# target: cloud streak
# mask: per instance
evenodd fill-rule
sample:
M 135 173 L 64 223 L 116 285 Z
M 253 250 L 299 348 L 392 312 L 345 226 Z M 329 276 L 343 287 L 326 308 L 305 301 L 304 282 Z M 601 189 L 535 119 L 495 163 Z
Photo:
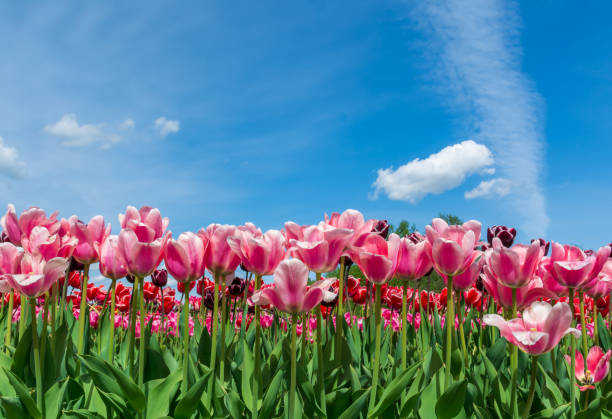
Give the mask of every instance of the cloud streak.
M 541 170 L 543 159 L 543 142 L 542 125 L 543 103 L 533 84 L 521 70 L 521 49 L 519 43 L 519 20 L 514 3 L 501 0 L 478 0 L 467 2 L 459 0 L 425 2 L 414 10 L 414 17 L 420 30 L 428 36 L 429 42 L 425 49 L 426 54 L 433 64 L 433 78 L 446 93 L 451 92 L 449 106 L 462 108 L 467 116 L 474 139 L 491 147 L 506 195 L 521 218 L 520 223 L 523 231 L 530 236 L 544 236 L 549 222 L 546 210 L 546 203 L 540 187 Z M 499 180 L 495 185 L 480 185 L 474 190 L 465 194 L 475 198 L 486 189 L 500 186 Z
M 20 159 L 18 153 L 16 149 L 5 144 L 4 139 L 0 136 L 0 172 L 9 177 L 14 178 L 20 178 L 24 177 L 25 173 L 25 164 Z
M 89 145 L 93 143 L 100 142 L 107 147 L 120 141 L 120 137 L 114 133 L 110 133 L 104 130 L 104 124 L 79 124 L 75 114 L 64 114 L 61 119 L 53 124 L 48 125 L 44 127 L 44 131 L 51 135 L 63 140 L 62 145 L 69 147 L 81 147 Z

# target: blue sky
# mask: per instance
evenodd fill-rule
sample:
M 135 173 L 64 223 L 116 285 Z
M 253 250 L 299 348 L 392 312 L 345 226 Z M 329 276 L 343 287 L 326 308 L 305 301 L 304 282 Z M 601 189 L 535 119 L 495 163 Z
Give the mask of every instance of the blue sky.
M 106 3 L 42 2 L 29 9 L 16 2 L 0 5 L 0 46 L 4 56 L 0 68 L 0 205 L 14 203 L 19 211 L 31 205 L 86 219 L 101 212 L 117 231 L 117 215 L 129 204 L 158 206 L 175 234 L 214 222 L 239 224 L 250 220 L 265 229 L 281 227 L 286 220 L 315 224 L 327 212 L 356 208 L 370 218 L 407 219 L 422 229 L 440 212 L 453 212 L 462 218 L 518 227 L 522 242 L 541 234 L 553 240 L 595 247 L 612 241 L 609 155 L 612 151 L 612 29 L 608 21 L 612 6 L 546 1 L 516 3 L 498 0 L 456 1 L 423 5 L 416 2 L 295 2 L 218 4 L 155 2 Z

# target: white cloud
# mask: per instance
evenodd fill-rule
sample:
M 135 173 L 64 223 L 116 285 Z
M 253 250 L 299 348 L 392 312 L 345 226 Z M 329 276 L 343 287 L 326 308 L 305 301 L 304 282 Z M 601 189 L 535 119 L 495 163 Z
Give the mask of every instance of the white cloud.
M 516 12 L 518 8 L 515 2 L 503 0 L 439 0 L 419 3 L 415 10 L 416 23 L 429 38 L 424 53 L 432 60 L 433 79 L 439 83 L 445 97 L 450 99 L 449 105 L 454 109 L 463 108 L 474 139 L 488 145 L 494 153 L 499 176 L 521 187 L 510 190 L 511 204 L 521 219 L 520 224 L 526 234 L 535 237 L 544 236 L 549 222 L 545 201 L 540 185 L 541 172 L 544 161 L 543 155 L 542 100 L 533 84 L 521 69 L 520 20 Z
M 447 147 L 423 160 L 417 158 L 395 170 L 393 168 L 379 169 L 377 178 L 373 185 L 376 189 L 375 196 L 382 190 L 391 200 L 403 200 L 415 203 L 428 194 L 438 194 L 456 187 L 462 184 L 468 176 L 478 173 L 488 173 L 493 162 L 493 156 L 488 148 L 471 140 L 467 140 L 457 144 Z
M 501 178 L 498 178 L 487 181 L 482 181 L 473 189 L 464 193 L 464 197 L 467 199 L 480 198 L 491 198 L 502 197 L 508 195 L 511 191 L 511 183 L 509 180 Z
M 163 116 L 156 119 L 154 123 L 155 128 L 158 130 L 161 136 L 164 136 L 178 132 L 180 127 L 180 124 L 178 120 L 169 120 Z
M 25 174 L 25 165 L 19 158 L 17 150 L 15 148 L 5 145 L 4 140 L 1 136 L 0 138 L 0 172 L 12 178 L 22 178 Z
M 135 126 L 135 122 L 131 119 L 129 118 L 125 120 L 119 125 L 119 128 L 122 130 L 130 130 L 134 128 Z
M 103 143 L 103 147 L 107 147 L 115 143 L 119 142 L 121 138 L 118 135 L 104 131 L 104 124 L 87 124 L 79 125 L 75 114 L 64 114 L 60 120 L 53 124 L 44 127 L 44 131 L 56 137 L 63 139 L 62 145 L 70 147 L 80 147 L 99 142 Z

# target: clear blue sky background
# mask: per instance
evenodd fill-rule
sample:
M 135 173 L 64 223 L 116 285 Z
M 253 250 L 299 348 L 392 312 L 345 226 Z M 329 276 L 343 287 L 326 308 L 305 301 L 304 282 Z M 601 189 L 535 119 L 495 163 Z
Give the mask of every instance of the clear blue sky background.
M 325 213 L 356 207 L 369 218 L 408 219 L 421 229 L 442 211 L 492 224 L 516 226 L 523 242 L 540 233 L 553 240 L 595 247 L 612 241 L 610 169 L 612 115 L 612 6 L 602 1 L 596 5 L 562 1 L 513 2 L 480 0 L 424 10 L 409 2 L 243 2 L 212 5 L 199 2 L 135 2 L 121 3 L 43 2 L 27 7 L 17 1 L 0 5 L 0 138 L 0 205 L 14 203 L 19 211 L 31 205 L 86 219 L 101 212 L 118 232 L 117 214 L 129 204 L 158 206 L 175 234 L 214 222 L 239 224 L 250 220 L 263 228 L 281 228 L 288 219 L 304 224 L 317 222 Z M 512 192 L 467 200 L 463 194 L 488 178 L 476 172 L 452 188 L 411 201 L 390 199 L 382 190 L 374 200 L 377 171 L 422 159 L 469 138 L 491 149 L 496 173 L 512 182 Z M 504 85 L 511 97 L 489 92 Z M 472 60 L 472 51 L 480 48 L 485 54 Z

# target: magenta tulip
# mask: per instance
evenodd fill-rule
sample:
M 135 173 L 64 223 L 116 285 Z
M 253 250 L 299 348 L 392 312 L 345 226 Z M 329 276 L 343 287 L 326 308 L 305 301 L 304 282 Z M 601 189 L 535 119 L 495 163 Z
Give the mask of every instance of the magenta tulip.
M 332 227 L 321 223 L 316 226 L 310 226 L 303 229 L 303 240 L 290 239 L 290 250 L 294 256 L 302 261 L 312 271 L 318 273 L 325 273 L 334 270 L 338 264 L 340 258 L 352 239 L 354 231 L 350 230 Z
M 518 310 L 522 310 L 527 307 L 532 303 L 537 300 L 545 298 L 554 298 L 559 297 L 545 286 L 540 278 L 535 277 L 526 287 L 516 288 L 516 301 Z M 482 275 L 483 284 L 487 291 L 500 306 L 507 310 L 513 309 L 512 300 L 512 288 L 505 286 L 497 281 L 495 277 L 491 277 L 486 275 Z
M 181 233 L 178 240 L 169 240 L 164 253 L 164 259 L 166 268 L 171 275 L 179 282 L 189 282 L 194 281 L 202 277 L 205 271 L 204 258 L 205 247 L 201 237 L 191 232 Z
M 603 246 L 593 255 L 588 255 L 576 246 L 563 245 L 553 242 L 551 246 L 551 256 L 542 267 L 560 284 L 566 287 L 576 289 L 584 288 L 588 287 L 590 281 L 596 278 L 602 269 L 608 258 L 611 250 L 609 246 Z
M 388 281 L 392 276 L 394 272 L 394 260 L 397 260 L 397 253 L 399 248 L 400 238 L 395 234 L 391 234 L 388 241 L 383 238 L 378 233 L 370 233 L 361 246 L 353 248 L 351 252 L 351 257 L 358 265 L 368 280 L 377 284 L 382 284 Z
M 525 286 L 533 279 L 540 262 L 543 256 L 543 250 L 537 242 L 534 242 L 529 246 L 517 244 L 510 248 L 504 247 L 500 239 L 495 237 L 492 242 L 492 248 L 488 249 L 485 254 L 486 264 L 484 267 L 484 273 L 491 278 L 505 286 L 512 288 L 520 288 Z
M 590 389 L 596 389 L 593 385 L 602 381 L 608 375 L 610 368 L 610 359 L 612 356 L 612 349 L 604 353 L 601 347 L 597 346 L 593 346 L 588 353 L 586 363 L 586 372 L 583 354 L 577 350 L 575 352 L 575 375 L 580 384 L 579 387 L 582 392 Z M 566 354 L 565 359 L 571 366 L 571 357 Z
M 484 257 L 480 256 L 470 264 L 464 272 L 453 277 L 453 289 L 461 291 L 467 290 L 473 286 L 480 275 L 484 264 Z M 444 276 L 445 281 L 448 279 Z
M 237 228 L 232 225 L 211 224 L 205 229 L 201 229 L 198 234 L 205 244 L 204 261 L 207 270 L 212 273 L 215 277 L 224 276 L 233 273 L 241 262 L 240 258 L 238 254 L 231 249 L 228 239 L 236 234 Z
M 146 242 L 140 241 L 138 235 L 133 230 L 125 228 L 119 232 L 117 249 L 120 260 L 130 274 L 139 278 L 143 278 L 151 274 L 158 266 L 161 262 L 168 235 L 156 239 L 150 242 Z
M 22 256 L 22 251 L 17 247 L 11 243 L 0 243 L 0 275 L 10 274 L 14 274 L 19 272 L 20 267 L 20 263 Z
M 467 222 L 462 225 L 453 225 L 449 226 L 444 220 L 437 218 L 432 221 L 432 226 L 426 226 L 426 235 L 434 268 L 442 275 L 453 276 L 457 275 L 465 271 L 478 255 L 474 250 L 474 248 L 480 238 L 481 224 L 473 220 Z
M 100 248 L 100 252 L 99 269 L 101 274 L 105 277 L 115 280 L 125 277 L 127 274 L 127 270 L 121 262 L 118 252 L 118 235 L 109 235 L 102 244 Z
M 57 219 L 58 212 L 54 212 L 48 219 L 43 209 L 36 207 L 32 207 L 26 210 L 18 217 L 14 205 L 9 204 L 7 212 L 0 220 L 0 224 L 11 242 L 16 245 L 21 245 L 21 242 L 24 237 L 29 237 L 33 229 L 37 226 L 41 226 L 47 228 L 51 234 L 55 234 L 59 228 L 59 223 Z
M 78 240 L 78 244 L 76 246 L 73 253 L 73 257 L 79 262 L 86 265 L 94 263 L 99 261 L 99 250 L 101 245 L 110 233 L 111 229 L 110 224 L 105 227 L 103 216 L 99 215 L 93 217 L 87 225 L 74 216 L 70 217 L 70 234 Z
M 239 255 L 242 264 L 246 270 L 257 275 L 269 275 L 273 273 L 282 260 L 286 257 L 287 253 L 285 245 L 285 239 L 282 233 L 277 230 L 270 230 L 258 237 L 247 231 L 237 230 L 237 235 L 228 237 L 228 242 L 232 250 Z
M 554 348 L 564 336 L 570 333 L 580 338 L 580 331 L 570 327 L 572 319 L 572 311 L 568 304 L 560 302 L 552 306 L 545 302 L 536 301 L 522 312 L 522 317 L 507 321 L 497 314 L 488 314 L 483 317 L 484 324 L 497 327 L 500 331 L 501 336 L 527 353 L 533 355 L 539 355 L 547 352 Z
M 322 300 L 324 296 L 324 291 L 333 283 L 334 279 L 324 279 L 319 281 L 307 288 L 309 269 L 302 261 L 295 259 L 289 259 L 281 262 L 276 270 L 274 274 L 274 287 L 264 289 L 253 294 L 252 299 L 253 303 L 257 305 L 266 305 L 270 304 L 279 310 L 289 313 L 303 313 L 308 312 L 318 305 Z
M 132 206 L 128 206 L 125 214 L 119 214 L 118 218 L 122 229 L 129 229 L 135 232 L 139 241 L 150 243 L 162 237 L 168 226 L 169 222 L 168 218 L 162 218 L 159 209 L 147 206 L 143 206 L 138 210 Z
M 335 212 L 329 217 L 325 214 L 325 224 L 336 228 L 352 230 L 353 234 L 351 241 L 352 246 L 359 246 L 371 231 L 376 223 L 376 220 L 365 220 L 361 212 L 353 209 L 347 209 L 341 214 Z
M 427 242 L 423 241 L 415 242 L 407 237 L 399 238 L 398 245 L 398 249 L 394 256 L 393 265 L 394 276 L 403 280 L 413 280 L 421 278 L 431 270 L 432 266 L 431 257 L 427 248 Z
M 6 275 L 7 280 L 15 290 L 31 298 L 35 298 L 41 296 L 52 286 L 55 281 L 64 276 L 70 262 L 64 258 L 54 258 L 48 261 L 41 258 L 35 258 L 31 255 L 26 253 L 21 260 L 21 272 L 26 272 L 28 273 Z

